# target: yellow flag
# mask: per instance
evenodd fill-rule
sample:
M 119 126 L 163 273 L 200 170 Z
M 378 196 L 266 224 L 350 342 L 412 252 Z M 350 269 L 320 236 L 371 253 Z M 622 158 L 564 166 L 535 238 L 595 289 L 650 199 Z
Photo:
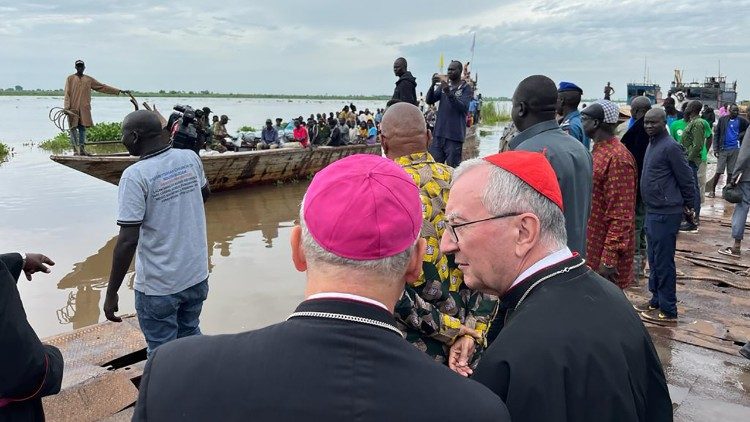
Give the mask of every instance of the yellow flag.
M 442 73 L 444 65 L 444 56 L 442 52 L 441 51 L 439 62 L 439 68 L 441 73 Z

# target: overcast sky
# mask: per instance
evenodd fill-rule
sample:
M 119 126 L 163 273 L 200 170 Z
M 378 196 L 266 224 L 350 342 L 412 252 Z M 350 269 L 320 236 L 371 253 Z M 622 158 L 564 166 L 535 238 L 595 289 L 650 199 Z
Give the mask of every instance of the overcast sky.
M 0 87 L 62 88 L 66 76 L 74 71 L 73 63 L 78 57 L 86 61 L 88 74 L 121 89 L 152 90 L 209 90 L 217 92 L 327 94 L 391 94 L 393 87 L 392 61 L 399 56 L 406 57 L 418 83 L 418 91 L 427 89 L 428 78 L 437 68 L 441 51 L 447 64 L 451 59 L 469 60 L 472 35 L 476 33 L 475 57 L 471 69 L 479 74 L 480 91 L 489 96 L 510 96 L 520 79 L 533 74 L 546 74 L 554 79 L 577 82 L 589 97 L 600 97 L 603 85 L 609 80 L 617 91 L 615 97 L 625 96 L 625 83 L 644 79 L 644 58 L 648 62 L 650 79 L 660 84 L 665 95 L 675 68 L 684 69 L 685 80 L 701 79 L 720 70 L 731 80 L 737 80 L 740 99 L 750 96 L 750 49 L 747 30 L 750 22 L 750 0 L 618 0 L 578 1 L 574 0 L 416 1 L 403 0 L 349 1 L 234 0 L 212 1 L 135 1 L 69 0 L 62 2 L 0 0 Z

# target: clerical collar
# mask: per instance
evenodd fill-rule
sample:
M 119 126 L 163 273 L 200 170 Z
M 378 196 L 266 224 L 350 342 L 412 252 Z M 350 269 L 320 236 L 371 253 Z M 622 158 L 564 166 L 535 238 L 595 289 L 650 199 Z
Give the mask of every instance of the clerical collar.
M 376 300 L 358 295 L 348 293 L 330 292 L 323 292 L 321 293 L 317 293 L 307 297 L 307 300 L 322 299 L 339 299 L 348 300 L 365 303 L 379 307 L 387 311 L 387 312 L 391 312 L 384 304 Z
M 509 290 L 539 271 L 557 264 L 574 256 L 567 246 L 548 255 L 535 263 L 520 274 L 512 284 Z

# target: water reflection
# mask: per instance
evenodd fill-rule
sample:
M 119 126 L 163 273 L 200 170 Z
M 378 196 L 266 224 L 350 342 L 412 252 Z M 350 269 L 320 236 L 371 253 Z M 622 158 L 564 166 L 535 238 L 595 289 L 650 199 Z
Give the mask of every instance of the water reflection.
M 233 243 L 238 239 L 254 231 L 260 231 L 266 249 L 274 247 L 274 239 L 279 238 L 279 229 L 292 227 L 297 219 L 301 200 L 308 183 L 293 183 L 281 186 L 263 186 L 213 195 L 206 204 L 207 234 L 209 249 L 209 271 L 213 272 L 217 253 L 221 257 L 227 257 L 231 255 Z M 97 323 L 101 315 L 102 290 L 106 289 L 117 235 L 110 239 L 95 253 L 74 265 L 72 271 L 64 276 L 56 287 L 61 290 L 69 290 L 66 303 L 56 311 L 58 322 L 63 325 L 72 323 L 72 328 L 76 329 Z M 125 284 L 129 290 L 133 290 L 134 274 L 132 266 L 126 277 Z M 286 243 L 275 246 L 286 247 Z

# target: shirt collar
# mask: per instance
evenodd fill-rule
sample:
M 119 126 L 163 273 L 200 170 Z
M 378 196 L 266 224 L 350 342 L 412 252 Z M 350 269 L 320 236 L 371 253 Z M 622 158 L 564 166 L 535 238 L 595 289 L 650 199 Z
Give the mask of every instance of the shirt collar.
M 569 120 L 574 117 L 579 116 L 580 116 L 580 111 L 578 110 L 574 110 L 567 114 L 563 120 Z
M 550 130 L 559 129 L 559 124 L 554 120 L 548 120 L 550 121 L 541 122 L 534 125 L 521 132 L 515 137 L 510 141 L 510 148 L 514 149 L 524 141 L 542 133 Z
M 323 299 L 339 299 L 350 300 L 364 303 L 376 306 L 390 312 L 386 306 L 382 303 L 373 299 L 354 294 L 334 292 L 323 292 L 321 293 L 314 294 L 306 298 L 306 300 Z
M 139 161 L 146 160 L 146 159 L 154 157 L 163 153 L 167 151 L 172 148 L 171 144 L 159 150 L 140 156 Z
M 552 266 L 572 257 L 573 255 L 568 247 L 565 247 L 546 256 L 532 265 L 520 274 L 515 280 L 510 287 L 511 290 L 515 286 L 542 269 Z

